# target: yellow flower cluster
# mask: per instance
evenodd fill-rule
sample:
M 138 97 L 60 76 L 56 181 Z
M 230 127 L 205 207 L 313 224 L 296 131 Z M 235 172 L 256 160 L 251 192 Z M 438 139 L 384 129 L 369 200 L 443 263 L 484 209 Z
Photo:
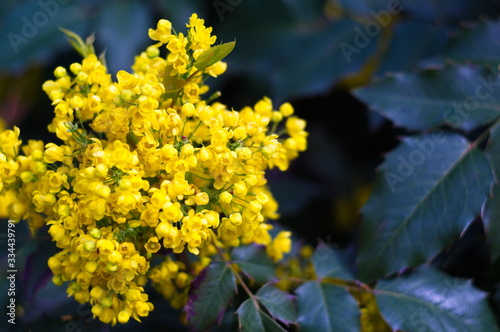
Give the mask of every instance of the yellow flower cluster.
M 93 314 L 104 322 L 114 324 L 146 316 L 153 308 L 143 287 L 148 280 L 178 308 L 185 304 L 189 283 L 219 249 L 253 243 L 264 245 L 272 258 L 279 260 L 291 248 L 290 232 L 280 232 L 273 240 L 269 232 L 272 227 L 266 220 L 278 218 L 277 204 L 266 186 L 265 170 L 274 167 L 284 170 L 307 144 L 305 121 L 295 116 L 291 105 L 287 102 L 275 109 L 270 99 L 265 97 L 253 106 L 235 112 L 222 104 L 200 98 L 209 89 L 204 83 L 209 76 L 215 77 L 225 72 L 226 64 L 220 60 L 202 67 L 194 65 L 215 43 L 216 38 L 194 13 L 189 21 L 187 34 L 173 33 L 170 21 L 160 20 L 156 29 L 149 29 L 150 38 L 158 42 L 136 57 L 132 72 L 119 71 L 114 82 L 103 63 L 93 53 L 66 69 L 60 66 L 54 70 L 55 79 L 44 83 L 43 88 L 54 104 L 55 116 L 48 129 L 61 140 L 61 144 L 32 141 L 21 147 L 19 128 L 0 132 L 0 200 L 7 202 L 4 213 L 13 220 L 28 219 L 33 230 L 47 224 L 53 240 L 61 250 L 48 261 L 56 284 L 68 283 L 67 293 L 82 303 L 91 302 Z M 162 257 L 163 262 L 150 269 L 153 255 Z M 186 260 L 186 252 L 196 255 L 197 259 Z

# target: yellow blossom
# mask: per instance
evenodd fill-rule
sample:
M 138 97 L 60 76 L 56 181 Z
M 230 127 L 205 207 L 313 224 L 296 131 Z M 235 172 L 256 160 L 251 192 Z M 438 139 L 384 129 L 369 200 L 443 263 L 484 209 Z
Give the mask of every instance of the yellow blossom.
M 189 19 L 186 32 L 176 32 L 169 21 L 163 19 L 147 33 L 154 42 L 136 57 L 131 71 L 118 71 L 115 81 L 104 63 L 94 54 L 89 54 L 80 62 L 72 63 L 68 69 L 60 66 L 54 69 L 54 79 L 43 83 L 43 89 L 54 106 L 54 116 L 47 128 L 61 140 L 57 144 L 31 140 L 23 144 L 19 128 L 7 129 L 0 124 L 0 216 L 16 220 L 28 219 L 31 230 L 47 225 L 49 234 L 59 249 L 47 262 L 54 275 L 53 282 L 57 285 L 67 284 L 67 293 L 80 303 L 90 302 L 93 315 L 104 323 L 115 324 L 147 316 L 154 309 L 144 288 L 148 281 L 178 309 L 186 304 L 190 283 L 210 262 L 219 249 L 250 243 L 265 245 L 269 255 L 276 261 L 291 249 L 290 232 L 282 231 L 272 240 L 269 232 L 272 227 L 266 220 L 278 218 L 278 205 L 267 187 L 266 171 L 272 168 L 287 169 L 290 162 L 307 148 L 306 122 L 294 115 L 292 104 L 284 103 L 276 111 L 270 98 L 264 97 L 253 105 L 235 110 L 221 103 L 205 100 L 209 87 L 205 81 L 207 77 L 217 77 L 227 70 L 227 62 L 218 61 L 203 69 L 196 60 L 214 45 L 216 38 L 198 15 L 194 14 Z M 179 257 L 187 252 L 197 255 L 187 266 Z M 285 135 L 277 135 L 276 128 L 285 128 Z

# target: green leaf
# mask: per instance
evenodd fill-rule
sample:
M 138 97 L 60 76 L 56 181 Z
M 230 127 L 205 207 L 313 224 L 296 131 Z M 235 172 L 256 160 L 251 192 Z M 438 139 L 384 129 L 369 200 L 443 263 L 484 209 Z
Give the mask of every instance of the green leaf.
M 444 124 L 448 124 L 454 127 L 470 130 L 480 125 L 487 123 L 500 116 L 500 94 L 495 93 L 500 85 L 500 77 L 491 70 L 474 66 L 450 66 L 440 69 L 430 69 L 417 73 L 410 72 L 393 74 L 375 82 L 368 86 L 355 91 L 355 95 L 375 110 L 391 120 L 397 125 L 412 130 L 427 130 Z
M 235 278 L 232 272 L 225 262 L 219 261 L 213 261 L 193 280 L 189 292 L 189 298 L 185 309 L 189 326 L 196 331 L 204 331 L 214 324 L 223 314 L 231 299 L 235 295 L 236 285 Z
M 482 213 L 485 229 L 488 239 L 492 260 L 496 260 L 500 255 L 500 186 L 498 183 L 498 179 L 500 179 L 500 124 L 497 124 L 491 129 L 487 147 L 485 151 L 485 154 L 488 158 L 495 174 L 497 184 L 492 187 L 491 194 L 483 209 Z
M 264 247 L 255 245 L 248 245 L 234 248 L 231 254 L 233 262 L 237 264 L 249 277 L 253 279 L 259 284 L 264 284 L 276 278 L 275 271 L 275 266 L 272 260 L 266 253 Z
M 379 281 L 374 291 L 380 311 L 388 323 L 392 326 L 393 330 L 416 331 L 499 331 L 498 327 L 487 300 L 487 294 L 474 288 L 470 281 L 451 277 L 429 267 L 418 269 L 407 275 L 403 275 L 392 279 Z
M 81 37 L 72 31 L 68 30 L 61 27 L 60 29 L 67 37 L 68 41 L 73 47 L 81 56 L 85 58 L 91 54 L 96 54 L 93 46 L 94 39 L 94 35 L 90 35 L 84 42 Z
M 360 252 L 358 259 L 359 272 L 361 280 L 369 281 L 410 266 L 415 266 L 431 258 L 457 238 L 480 211 L 481 207 L 489 192 L 493 177 L 489 163 L 480 151 L 470 146 L 466 139 L 456 134 L 445 134 L 441 131 L 436 130 L 430 135 L 404 138 L 401 144 L 389 154 L 381 166 L 371 197 L 362 209 L 363 221 L 361 229 Z
M 484 208 L 482 216 L 485 228 L 486 234 L 487 234 L 492 261 L 496 260 L 500 255 L 500 185 L 495 185 L 492 189 L 492 193 L 490 198 L 487 201 Z
M 216 63 L 224 58 L 234 49 L 236 42 L 234 41 L 212 47 L 200 54 L 196 61 L 195 61 L 194 65 L 197 69 L 202 70 Z
M 334 249 L 323 243 L 319 243 L 312 257 L 312 262 L 314 266 L 316 273 L 317 277 L 321 278 L 330 277 L 344 279 L 354 279 L 350 272 L 347 271 L 339 259 Z
M 445 56 L 464 63 L 470 62 L 482 65 L 490 65 L 494 68 L 497 68 L 500 63 L 500 42 L 498 38 L 500 34 L 500 21 L 478 21 L 472 26 L 464 28 L 456 37 L 452 39 L 447 50 L 445 52 Z
M 319 331 L 323 332 L 338 331 L 346 332 L 351 331 L 356 332 L 360 331 L 360 313 L 356 300 L 343 288 L 332 284 L 322 283 L 315 281 L 310 281 L 303 284 L 296 290 L 298 309 L 298 317 L 297 322 L 300 326 L 300 332 L 315 332 Z
M 500 179 L 500 124 L 495 124 L 491 129 L 487 147 L 485 150 L 485 154 L 489 159 L 495 174 L 496 180 Z
M 450 31 L 449 27 L 445 26 L 437 26 L 432 22 L 426 22 L 410 20 L 402 20 L 392 27 L 392 35 L 389 45 L 377 70 L 376 76 L 381 76 L 390 71 L 409 71 L 417 68 L 421 62 L 430 57 L 433 57 L 442 53 L 446 45 Z
M 245 300 L 237 310 L 239 325 L 239 330 L 245 332 L 243 331 L 255 332 L 253 331 L 274 332 L 276 331 L 281 332 L 287 331 L 276 322 L 268 315 L 259 308 L 257 308 L 253 301 L 250 299 Z
M 271 284 L 266 284 L 255 294 L 259 302 L 265 306 L 273 318 L 277 319 L 284 323 L 288 325 L 296 320 L 296 313 L 294 301 L 295 297 Z

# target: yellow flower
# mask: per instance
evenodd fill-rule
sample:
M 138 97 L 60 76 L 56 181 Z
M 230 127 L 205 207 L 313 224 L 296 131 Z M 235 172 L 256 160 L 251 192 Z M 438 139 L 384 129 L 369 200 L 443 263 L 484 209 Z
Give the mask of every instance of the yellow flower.
M 268 255 L 272 257 L 274 261 L 278 261 L 283 258 L 284 254 L 290 252 L 292 243 L 290 237 L 292 232 L 286 231 L 280 231 L 277 235 L 273 240 L 266 248 Z
M 158 237 L 150 237 L 145 245 L 146 250 L 150 253 L 155 253 L 159 251 L 161 247 L 161 246 L 158 241 Z
M 48 224 L 50 236 L 60 250 L 47 263 L 54 275 L 53 282 L 58 285 L 68 283 L 67 293 L 80 303 L 90 302 L 93 314 L 104 323 L 115 324 L 146 316 L 153 308 L 143 287 L 151 279 L 154 286 L 178 309 L 186 304 L 188 283 L 211 261 L 219 246 L 225 248 L 253 242 L 266 245 L 268 254 L 278 261 L 291 247 L 290 232 L 281 232 L 272 241 L 268 231 L 273 227 L 266 221 L 277 217 L 277 203 L 267 188 L 265 173 L 270 168 L 287 169 L 291 160 L 307 147 L 306 122 L 293 115 L 293 107 L 287 102 L 274 111 L 271 99 L 264 97 L 252 107 L 234 110 L 221 103 L 203 100 L 209 89 L 204 80 L 209 76 L 216 77 L 226 70 L 227 62 L 219 61 L 204 69 L 193 66 L 201 54 L 210 49 L 216 40 L 211 27 L 206 27 L 204 20 L 193 14 L 189 20 L 186 33 L 176 33 L 168 20 L 160 20 L 155 29 L 149 29 L 148 34 L 155 42 L 136 57 L 131 71 L 118 71 L 115 81 L 95 54 L 89 54 L 79 63 L 72 63 L 69 68 L 57 67 L 54 71 L 55 78 L 44 83 L 43 89 L 54 105 L 54 117 L 47 128 L 63 142 L 57 144 L 31 140 L 22 146 L 19 127 L 8 130 L 0 122 L 0 202 L 0 216 L 16 220 L 27 219 L 32 230 Z M 151 261 L 162 245 L 174 253 L 150 270 Z M 177 256 L 186 250 L 198 256 L 187 269 Z M 278 126 L 287 128 L 284 137 L 274 133 Z
M 171 32 L 172 26 L 169 20 L 162 19 L 158 22 L 157 27 L 157 29 L 149 29 L 148 34 L 151 39 L 159 41 L 164 44 L 165 44 L 170 40 L 171 36 Z
M 118 313 L 118 322 L 124 324 L 128 322 L 130 318 L 130 314 L 127 311 L 123 310 Z
M 209 195 L 205 192 L 200 192 L 195 195 L 195 203 L 198 205 L 204 205 L 208 204 L 209 200 Z

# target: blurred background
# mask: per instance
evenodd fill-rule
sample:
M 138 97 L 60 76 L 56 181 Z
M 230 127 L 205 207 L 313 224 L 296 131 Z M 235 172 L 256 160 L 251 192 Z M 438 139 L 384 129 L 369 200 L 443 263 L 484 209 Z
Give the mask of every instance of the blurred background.
M 294 161 L 288 172 L 272 171 L 268 176 L 271 189 L 280 204 L 280 227 L 292 229 L 297 243 L 315 244 L 321 241 L 337 246 L 343 252 L 347 263 L 352 263 L 360 220 L 359 209 L 369 196 L 371 182 L 384 153 L 395 147 L 402 132 L 351 95 L 350 91 L 388 73 L 442 65 L 453 50 L 456 37 L 466 28 L 487 26 L 488 22 L 497 22 L 500 11 L 499 0 L 312 0 L 306 1 L 294 0 L 126 1 L 41 0 L 27 1 L 2 0 L 0 4 L 0 116 L 10 126 L 20 126 L 23 140 L 31 139 L 56 140 L 45 130 L 52 116 L 52 108 L 41 88 L 43 81 L 53 78 L 53 70 L 59 65 L 67 67 L 73 62 L 80 61 L 80 55 L 72 49 L 58 28 L 63 27 L 85 37 L 94 33 L 97 54 L 104 52 L 110 73 L 130 69 L 134 56 L 151 44 L 147 32 L 161 17 L 170 20 L 177 32 L 184 32 L 187 19 L 194 11 L 212 28 L 218 43 L 236 40 L 236 48 L 226 59 L 229 68 L 223 76 L 208 81 L 212 91 L 222 91 L 220 101 L 235 109 L 254 104 L 264 96 L 270 97 L 276 107 L 286 101 L 292 102 L 297 114 L 308 121 L 309 149 Z M 15 328 L 20 331 L 126 331 L 139 327 L 136 323 L 110 328 L 93 321 L 89 308 L 67 298 L 64 287 L 53 286 L 46 260 L 57 250 L 43 228 L 36 239 L 31 238 L 26 226 L 22 222 L 16 226 L 16 250 L 18 270 L 17 298 L 21 308 Z M 168 326 L 173 330 L 185 330 L 167 304 L 156 295 L 152 295 L 156 310 L 143 321 L 142 328 L 153 329 Z M 1 226 L 0 269 L 6 270 L 5 226 Z M 3 276 L 0 280 L 0 305 L 6 304 L 7 282 Z M 0 321 L 0 330 L 12 328 L 3 317 Z M 486 31 L 496 40 L 500 39 L 499 31 Z

